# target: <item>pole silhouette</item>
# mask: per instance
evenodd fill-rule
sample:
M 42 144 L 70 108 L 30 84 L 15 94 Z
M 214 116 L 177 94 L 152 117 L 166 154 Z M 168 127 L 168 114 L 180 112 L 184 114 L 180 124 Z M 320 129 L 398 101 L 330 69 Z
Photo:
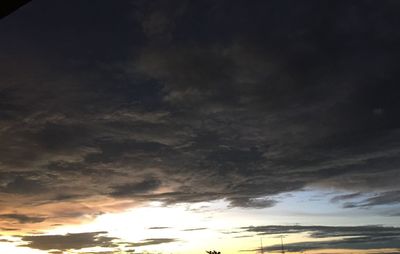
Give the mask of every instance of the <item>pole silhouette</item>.
M 261 249 L 261 254 L 264 254 L 263 247 L 262 236 L 260 239 L 261 244 L 261 248 L 260 251 Z

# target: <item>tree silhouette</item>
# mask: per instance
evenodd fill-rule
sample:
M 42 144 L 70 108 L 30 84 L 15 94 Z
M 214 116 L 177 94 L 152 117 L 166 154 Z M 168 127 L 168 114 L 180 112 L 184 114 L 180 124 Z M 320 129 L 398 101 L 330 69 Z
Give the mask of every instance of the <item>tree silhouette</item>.
M 209 254 L 220 254 L 222 253 L 218 251 L 218 252 L 214 250 L 212 251 L 205 251 Z

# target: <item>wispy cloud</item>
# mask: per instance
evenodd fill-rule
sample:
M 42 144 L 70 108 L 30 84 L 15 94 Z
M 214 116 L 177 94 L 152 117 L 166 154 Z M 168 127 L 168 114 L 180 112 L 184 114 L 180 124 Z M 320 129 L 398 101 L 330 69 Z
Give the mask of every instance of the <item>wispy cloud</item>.
M 139 247 L 144 246 L 157 245 L 161 244 L 170 243 L 178 241 L 177 239 L 171 238 L 151 238 L 149 239 L 144 239 L 143 241 L 135 243 L 132 243 L 128 246 L 133 247 Z

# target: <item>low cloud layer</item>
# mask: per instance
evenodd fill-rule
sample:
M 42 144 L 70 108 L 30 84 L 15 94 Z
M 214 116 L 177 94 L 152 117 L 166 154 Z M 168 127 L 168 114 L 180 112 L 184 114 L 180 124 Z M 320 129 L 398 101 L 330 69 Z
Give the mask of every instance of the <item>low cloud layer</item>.
M 22 246 L 47 251 L 54 252 L 56 253 L 71 250 L 78 250 L 96 247 L 98 248 L 109 249 L 103 253 L 114 253 L 118 250 L 123 250 L 128 252 L 133 251 L 132 247 L 139 247 L 163 244 L 179 241 L 178 239 L 168 238 L 151 238 L 136 242 L 125 242 L 118 238 L 107 236 L 107 232 L 98 232 L 72 233 L 62 235 L 30 235 L 22 236 L 21 240 L 28 243 L 19 245 Z M 92 253 L 86 251 L 83 253 Z
M 63 251 L 80 249 L 92 247 L 115 247 L 119 246 L 112 241 L 118 238 L 103 236 L 108 232 L 91 232 L 87 233 L 78 233 L 62 235 L 37 235 L 25 236 L 20 239 L 29 243 L 20 246 L 30 247 L 34 249 L 47 250 L 54 250 Z
M 290 1 L 237 1 L 133 1 L 96 1 L 96 6 L 88 2 L 80 2 L 72 6 L 69 1 L 35 1 L 0 22 L 2 59 L 0 63 L 0 138 L 0 227 L 11 228 L 9 219 L 24 224 L 38 224 L 39 219 L 28 214 L 33 209 L 50 223 L 81 221 L 84 213 L 92 216 L 149 201 L 161 201 L 167 204 L 199 202 L 224 199 L 233 207 L 268 208 L 280 201 L 273 198 L 278 194 L 300 190 L 306 187 L 337 189 L 355 193 L 377 195 L 360 202 L 345 203 L 346 207 L 358 208 L 397 204 L 399 200 L 400 132 L 399 72 L 398 68 L 400 33 L 396 22 L 400 5 L 398 1 L 332 1 L 326 4 L 319 1 L 296 2 Z M 63 207 L 71 206 L 68 215 Z
M 247 232 L 255 233 L 262 236 L 275 235 L 283 235 L 303 233 L 307 233 L 312 240 L 293 243 L 287 243 L 283 246 L 287 251 L 294 252 L 305 251 L 319 249 L 387 249 L 391 248 L 396 249 L 400 249 L 400 237 L 399 239 L 400 228 L 396 227 L 368 226 L 355 226 L 351 227 L 339 226 L 304 226 L 297 225 L 293 226 L 268 226 L 246 227 L 241 229 Z M 271 246 L 265 247 L 264 251 L 280 250 L 282 246 L 280 245 L 275 245 Z

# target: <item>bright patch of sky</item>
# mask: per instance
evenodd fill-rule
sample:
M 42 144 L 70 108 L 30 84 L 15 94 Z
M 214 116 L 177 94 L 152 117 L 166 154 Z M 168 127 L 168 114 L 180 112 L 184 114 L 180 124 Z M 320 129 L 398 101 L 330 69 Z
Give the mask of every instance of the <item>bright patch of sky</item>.
M 382 209 L 343 209 L 340 204 L 330 202 L 331 198 L 342 193 L 327 191 L 323 192 L 311 189 L 281 195 L 275 198 L 280 202 L 272 208 L 256 209 L 230 208 L 228 203 L 222 200 L 213 202 L 207 202 L 192 204 L 183 204 L 164 207 L 160 202 L 151 202 L 146 206 L 130 209 L 120 213 L 112 213 L 100 215 L 91 223 L 78 226 L 65 226 L 57 228 L 48 232 L 50 234 L 59 234 L 100 231 L 108 231 L 110 236 L 116 237 L 128 242 L 139 243 L 147 239 L 173 239 L 177 240 L 169 243 L 136 247 L 135 249 L 142 251 L 154 251 L 168 253 L 172 250 L 176 253 L 195 252 L 205 248 L 219 248 L 227 252 L 236 252 L 245 248 L 254 249 L 260 244 L 260 236 L 253 233 L 245 232 L 239 227 L 266 225 L 362 225 L 395 225 L 395 217 L 381 216 Z M 307 234 L 287 235 L 285 239 L 288 243 L 307 239 Z M 279 244 L 279 238 L 275 236 L 269 236 L 264 239 L 266 245 Z

